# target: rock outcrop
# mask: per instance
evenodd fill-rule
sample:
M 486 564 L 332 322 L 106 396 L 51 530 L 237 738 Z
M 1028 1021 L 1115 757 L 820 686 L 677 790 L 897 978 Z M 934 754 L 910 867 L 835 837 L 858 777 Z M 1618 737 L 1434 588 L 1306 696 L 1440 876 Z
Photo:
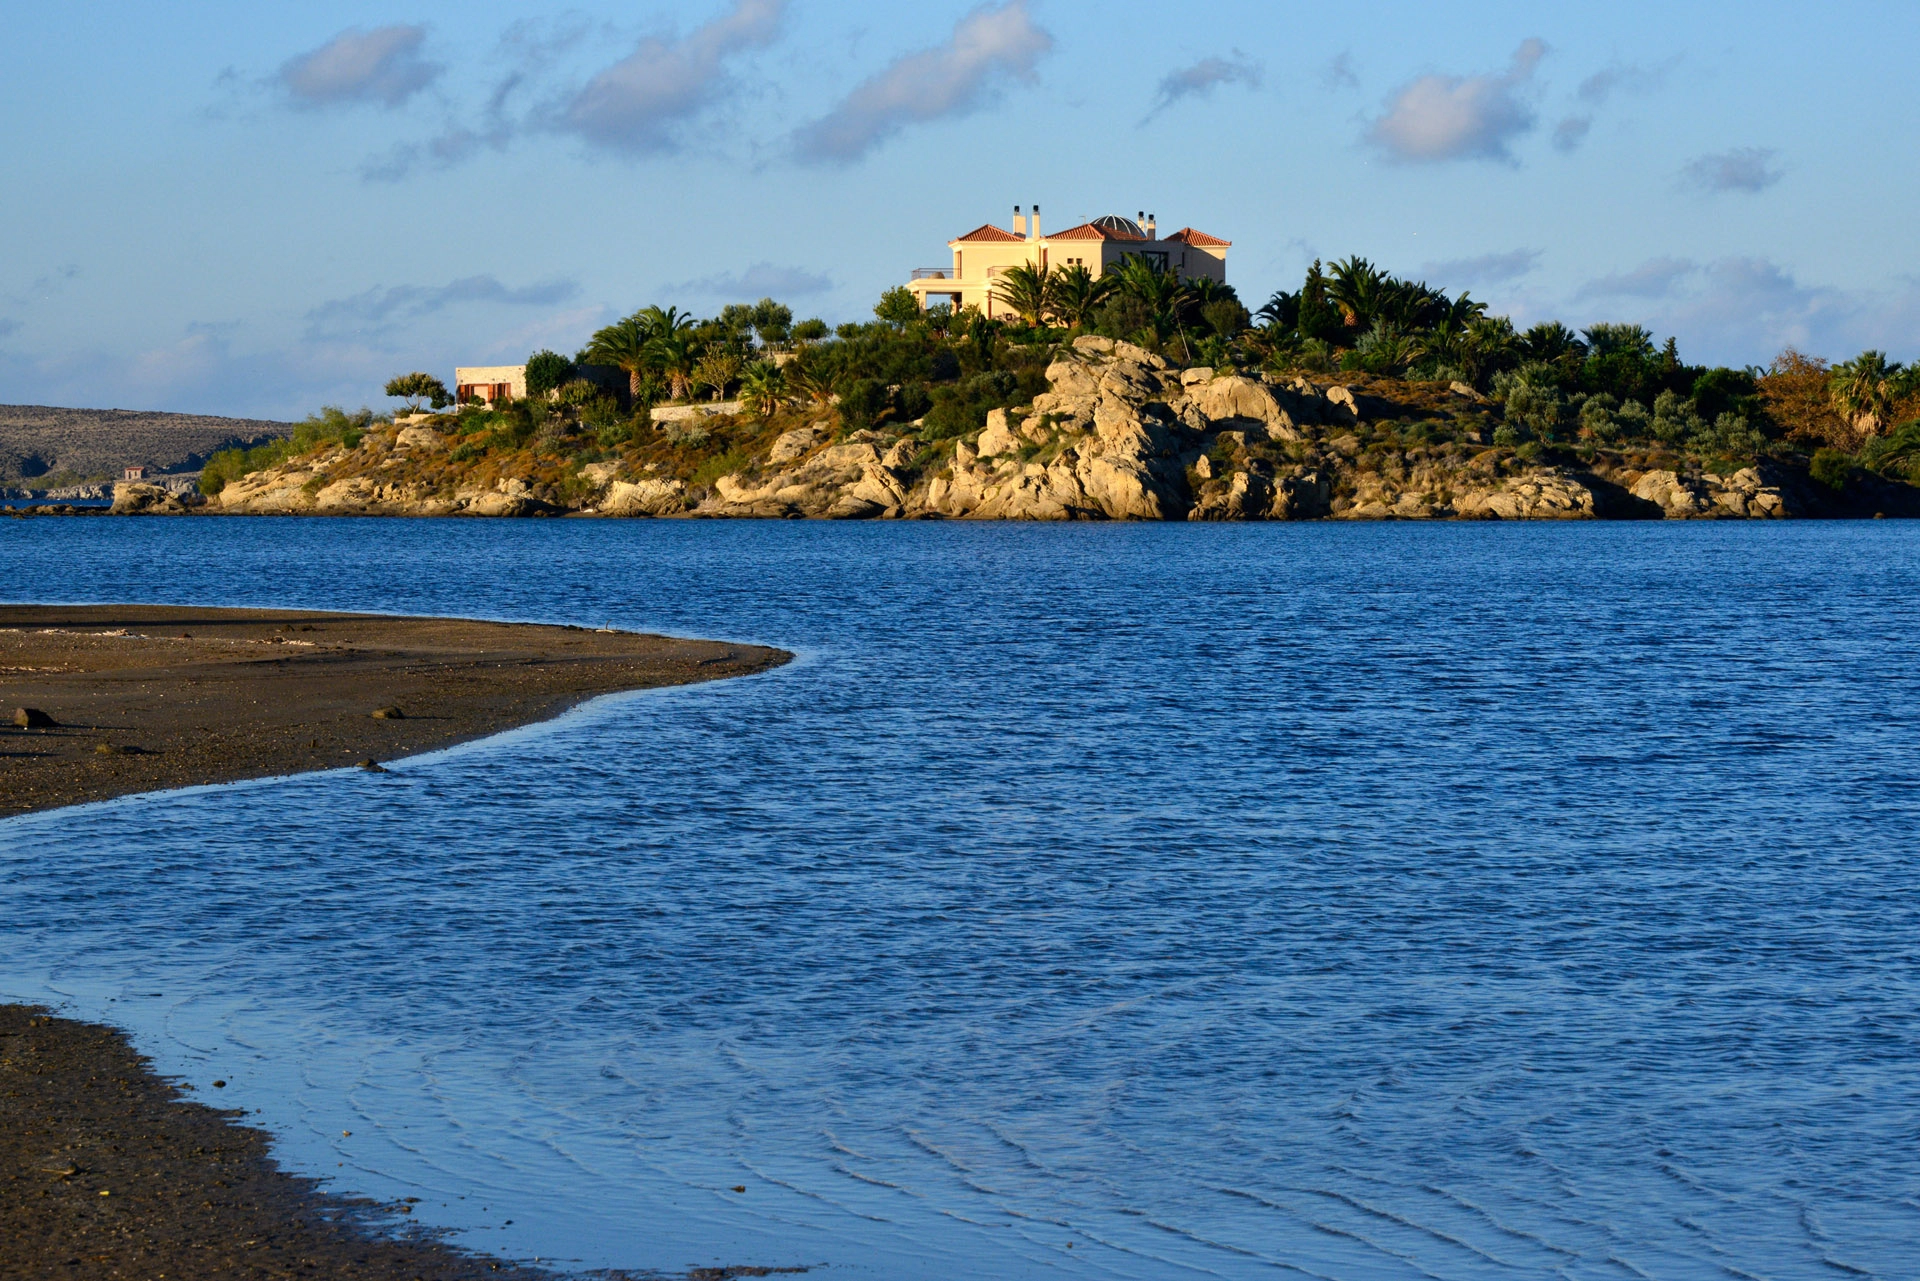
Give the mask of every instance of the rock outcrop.
M 117 515 L 180 515 L 188 513 L 188 507 L 181 497 L 160 486 L 139 482 L 127 482 L 114 485 L 111 513 Z
M 1729 474 L 1629 468 L 1627 453 L 1589 449 L 1594 471 L 1582 470 L 1565 449 L 1485 447 L 1499 411 L 1467 385 L 1410 391 L 1358 374 L 1351 385 L 1297 377 L 1278 381 L 1222 368 L 1176 368 L 1140 346 L 1085 335 L 1054 352 L 1045 390 L 1024 405 L 992 409 L 979 430 L 957 439 L 926 436 L 920 422 L 843 434 L 830 408 L 809 411 L 815 420 L 777 432 L 754 420 L 717 419 L 711 429 L 662 419 L 653 443 L 569 465 L 566 454 L 594 444 L 562 429 L 515 452 L 475 435 L 453 440 L 423 423 L 367 432 L 353 450 L 336 445 L 229 482 L 214 505 L 224 512 L 514 516 L 575 513 L 607 516 L 1200 521 L 1442 519 L 1515 520 L 1769 518 L 1831 513 L 1835 501 L 1792 468 L 1767 461 Z M 184 510 L 151 486 L 123 486 L 115 511 Z M 1872 498 L 1900 512 L 1901 494 Z M 1663 457 L 1639 454 L 1638 467 Z
M 1633 484 L 1630 491 L 1635 498 L 1656 505 L 1667 519 L 1782 518 L 1797 514 L 1778 477 L 1765 477 L 1759 468 L 1748 467 L 1725 476 L 1706 472 L 1684 475 L 1668 470 L 1646 471 Z

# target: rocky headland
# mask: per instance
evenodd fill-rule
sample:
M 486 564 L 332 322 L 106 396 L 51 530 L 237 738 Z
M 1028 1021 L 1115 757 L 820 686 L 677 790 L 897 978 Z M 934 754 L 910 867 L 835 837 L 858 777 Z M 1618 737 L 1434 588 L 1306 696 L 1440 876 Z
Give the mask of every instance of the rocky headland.
M 1554 448 L 1494 443 L 1502 408 L 1468 386 L 1359 375 L 1275 378 L 1173 365 L 1139 346 L 1089 334 L 1061 348 L 1045 372 L 1046 388 L 1025 404 L 992 410 L 981 429 L 948 439 L 927 439 L 918 422 L 846 432 L 830 402 L 758 417 L 736 412 L 654 423 L 650 436 L 613 450 L 586 448 L 550 433 L 513 448 L 485 447 L 439 429 L 462 422 L 454 415 L 401 426 L 384 425 L 231 481 L 199 510 L 233 514 L 906 518 L 1039 520 L 1742 519 L 1920 514 L 1920 489 L 1874 476 L 1857 477 L 1844 492 L 1812 481 L 1805 463 L 1772 458 L 1719 468 L 1658 448 Z M 137 484 L 118 487 L 115 512 L 187 514 L 194 501 Z

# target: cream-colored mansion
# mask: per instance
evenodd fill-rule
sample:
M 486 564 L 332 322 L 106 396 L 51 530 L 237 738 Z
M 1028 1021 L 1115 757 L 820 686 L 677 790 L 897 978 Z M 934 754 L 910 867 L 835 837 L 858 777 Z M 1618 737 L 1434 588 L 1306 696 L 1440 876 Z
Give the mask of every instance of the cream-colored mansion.
M 1011 232 L 988 223 L 951 241 L 952 267 L 915 269 L 908 286 L 924 308 L 935 303 L 978 307 L 985 315 L 1008 314 L 1009 308 L 993 295 L 994 280 L 1009 268 L 1023 265 L 1057 270 L 1081 264 L 1096 278 L 1128 256 L 1139 255 L 1160 263 L 1183 279 L 1206 277 L 1224 284 L 1226 252 L 1232 243 L 1188 227 L 1159 238 L 1155 216 L 1143 213 L 1138 220 L 1110 214 L 1050 235 L 1041 234 L 1039 206 L 1035 205 L 1030 217 L 1015 207 Z

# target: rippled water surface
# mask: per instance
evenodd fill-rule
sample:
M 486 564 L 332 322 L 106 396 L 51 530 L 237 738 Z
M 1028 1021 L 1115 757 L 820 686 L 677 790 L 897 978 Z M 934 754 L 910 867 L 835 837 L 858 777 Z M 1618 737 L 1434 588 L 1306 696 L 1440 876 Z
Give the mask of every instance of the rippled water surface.
M 781 644 L 801 657 L 766 677 L 600 700 L 556 722 L 396 767 L 184 792 L 0 822 L 0 990 L 122 1023 L 168 1069 L 262 1114 L 288 1162 L 357 1192 L 422 1198 L 418 1216 L 479 1247 L 596 1265 L 813 1264 L 844 1277 L 1912 1277 L 1920 1274 L 1920 798 L 1913 784 L 1920 730 L 1920 528 L 1891 522 L 1841 525 L 1079 527 L 716 523 L 50 520 L 0 523 L 0 593 L 9 599 L 139 600 L 392 610 L 600 624 Z

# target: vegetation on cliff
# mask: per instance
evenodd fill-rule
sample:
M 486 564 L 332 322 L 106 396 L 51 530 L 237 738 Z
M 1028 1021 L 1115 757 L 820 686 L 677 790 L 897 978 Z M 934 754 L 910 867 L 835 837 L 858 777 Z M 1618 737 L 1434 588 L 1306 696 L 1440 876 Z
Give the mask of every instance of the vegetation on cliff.
M 1251 314 L 1229 286 L 1179 280 L 1139 258 L 1095 282 L 1076 272 L 1009 271 L 999 287 L 1014 320 L 917 307 L 904 289 L 882 296 L 872 322 L 829 329 L 768 298 L 703 319 L 651 305 L 595 333 L 572 359 L 545 351 L 530 359 L 528 401 L 466 406 L 430 420 L 443 451 L 417 451 L 411 474 L 424 493 L 491 492 L 511 483 L 531 501 L 559 510 L 593 505 L 612 477 L 673 489 L 679 509 L 698 510 L 732 476 L 738 493 L 803 437 L 810 449 L 859 440 L 885 452 L 897 483 L 910 488 L 944 467 L 1003 410 L 1027 425 L 1021 466 L 1066 447 L 1049 414 L 1028 412 L 1084 336 L 1121 341 L 1166 368 L 1345 396 L 1354 404 L 1353 451 L 1278 439 L 1262 466 L 1306 466 L 1304 450 L 1325 464 L 1335 488 L 1355 492 L 1360 475 L 1452 468 L 1494 475 L 1557 468 L 1593 473 L 1726 477 L 1762 464 L 1788 467 L 1837 493 L 1868 483 L 1920 481 L 1920 378 L 1876 351 L 1837 366 L 1788 350 L 1765 369 L 1688 365 L 1673 342 L 1630 324 L 1516 326 L 1466 295 L 1454 297 L 1352 258 L 1310 269 L 1299 290 L 1277 292 Z M 344 456 L 374 419 L 330 409 L 300 425 L 291 441 L 213 460 L 206 488 L 325 449 Z M 1209 456 L 1222 450 L 1215 422 L 1192 447 Z M 1213 462 L 1188 475 L 1196 505 Z M 1334 438 L 1307 413 L 1301 435 Z M 1162 400 L 1181 400 L 1187 393 L 1170 377 Z M 671 399 L 687 408 L 654 412 Z

